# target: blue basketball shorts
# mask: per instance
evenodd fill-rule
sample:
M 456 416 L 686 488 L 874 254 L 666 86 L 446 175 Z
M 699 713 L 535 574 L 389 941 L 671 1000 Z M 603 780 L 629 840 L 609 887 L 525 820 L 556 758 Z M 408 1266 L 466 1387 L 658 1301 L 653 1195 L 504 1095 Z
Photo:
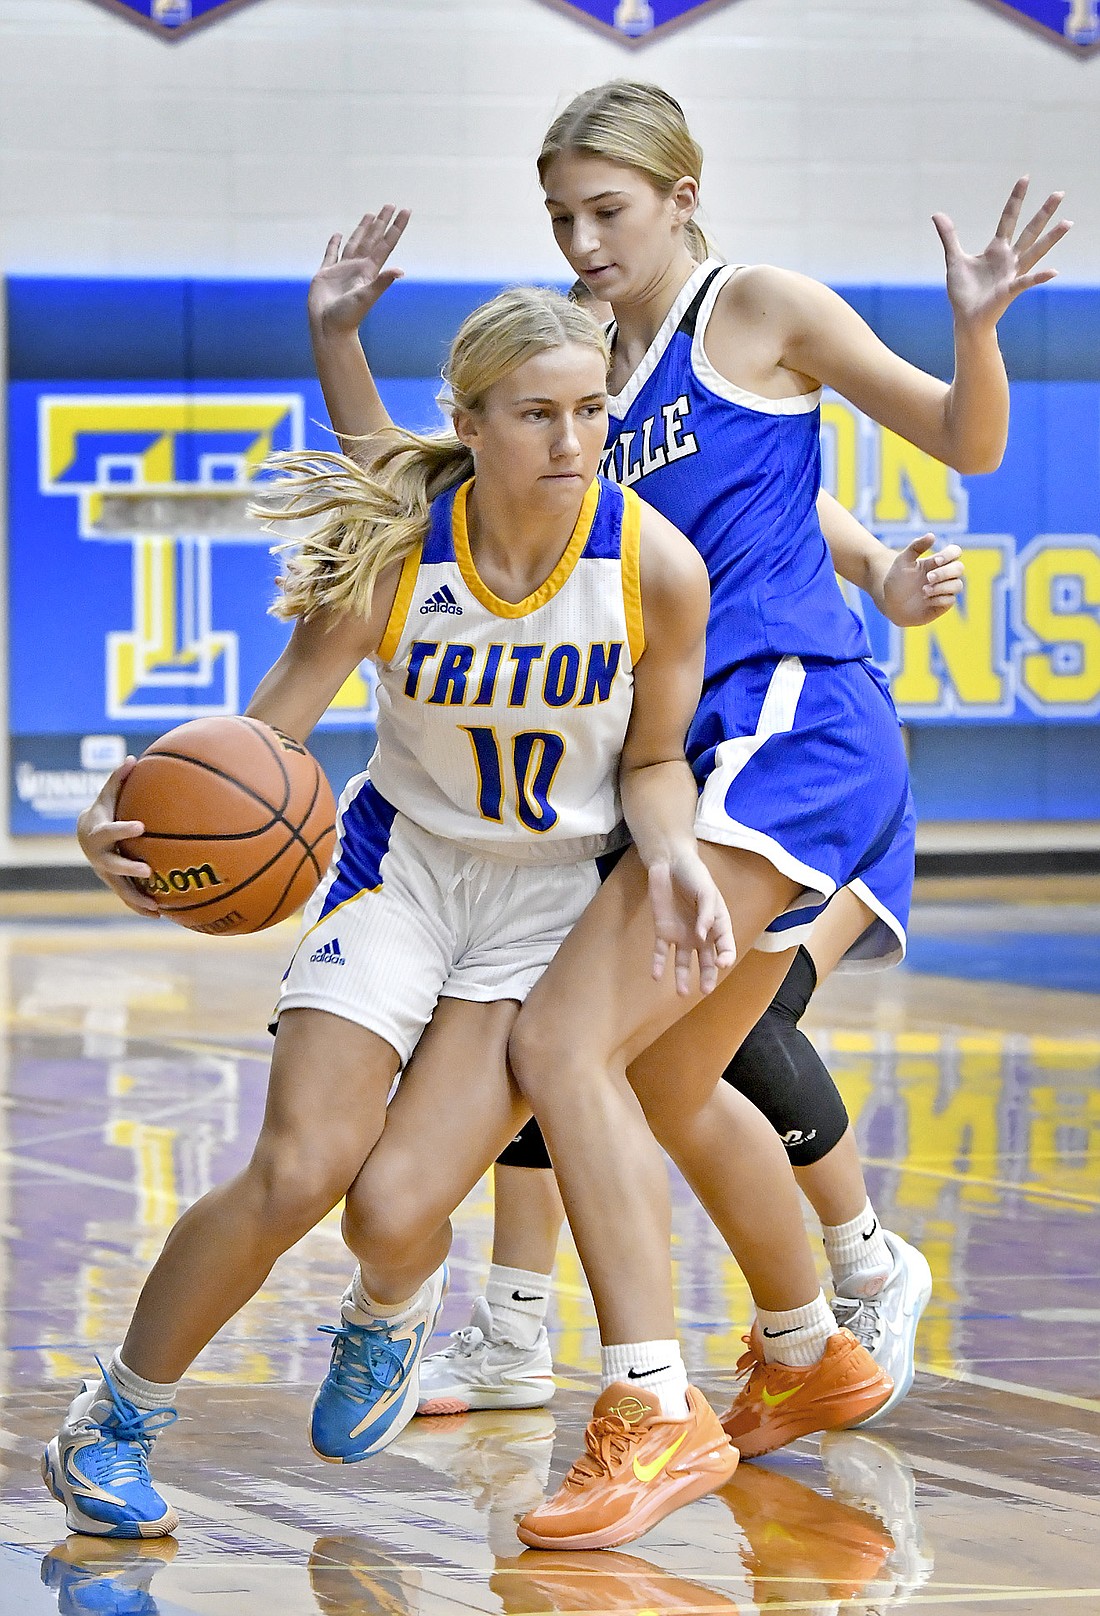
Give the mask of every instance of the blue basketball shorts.
M 776 953 L 805 942 L 812 924 L 837 890 L 850 885 L 876 917 L 855 948 L 858 965 L 893 964 L 903 953 L 912 877 L 914 822 L 907 767 L 898 718 L 884 677 L 869 659 L 835 663 L 790 655 L 743 663 L 726 680 L 705 691 L 688 735 L 687 751 L 700 791 L 695 830 L 701 841 L 742 848 L 759 854 L 800 885 L 798 894 L 757 940 L 755 947 Z

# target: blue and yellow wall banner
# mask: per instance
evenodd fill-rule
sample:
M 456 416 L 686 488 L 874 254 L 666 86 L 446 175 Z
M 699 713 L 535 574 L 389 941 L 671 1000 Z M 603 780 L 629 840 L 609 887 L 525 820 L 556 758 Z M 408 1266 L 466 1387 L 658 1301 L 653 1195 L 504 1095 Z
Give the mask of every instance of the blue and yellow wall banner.
M 271 450 L 333 446 L 310 355 L 302 282 L 149 281 L 12 278 L 8 283 L 10 829 L 16 834 L 71 831 L 77 814 L 120 758 L 187 717 L 238 712 L 285 643 L 287 628 L 268 615 L 277 571 L 268 536 L 245 516 L 251 482 Z M 918 809 L 926 819 L 1098 819 L 1100 807 L 1100 290 L 1064 288 L 1030 293 L 1001 322 L 1012 391 L 1012 420 L 1005 462 L 994 475 L 959 476 L 827 392 L 822 403 L 823 482 L 876 533 L 897 548 L 927 530 L 963 545 L 969 579 L 960 607 L 928 628 L 900 632 L 854 595 L 908 731 Z M 439 371 L 453 330 L 496 284 L 399 282 L 363 325 L 364 346 L 393 418 L 412 427 L 438 426 Z M 933 374 L 951 374 L 951 315 L 940 289 L 844 286 L 840 291 L 894 349 Z M 373 743 L 373 676 L 366 665 L 350 678 L 313 740 L 335 787 L 363 767 Z
M 572 15 L 625 44 L 632 45 L 642 44 L 708 12 L 729 4 L 731 0 L 543 0 L 559 10 Z
M 1100 0 L 983 0 L 987 5 L 1034 29 L 1080 56 L 1086 56 L 1100 51 Z
M 188 36 L 197 30 L 220 20 L 255 0 L 93 0 L 93 2 L 127 20 L 142 26 L 167 41 L 174 41 Z

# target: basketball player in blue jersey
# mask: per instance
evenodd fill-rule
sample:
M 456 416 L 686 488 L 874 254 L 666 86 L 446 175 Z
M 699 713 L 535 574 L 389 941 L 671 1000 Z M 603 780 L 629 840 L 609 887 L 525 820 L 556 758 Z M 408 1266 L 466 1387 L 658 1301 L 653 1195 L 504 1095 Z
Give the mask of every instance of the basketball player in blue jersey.
M 728 914 L 694 842 L 695 787 L 682 747 L 700 692 L 708 602 L 706 570 L 688 541 L 632 493 L 595 476 L 607 434 L 607 341 L 588 315 L 552 292 L 506 292 L 464 321 L 448 362 L 454 429 L 426 438 L 390 429 L 374 443 L 369 470 L 339 456 L 284 456 L 274 507 L 316 525 L 286 559 L 279 613 L 295 622 L 287 649 L 259 686 L 248 712 L 303 740 L 364 656 L 379 667 L 378 750 L 342 798 L 337 848 L 282 986 L 266 1113 L 254 1154 L 240 1175 L 196 1202 L 176 1224 L 143 1289 L 123 1345 L 77 1396 L 43 1458 L 43 1477 L 74 1531 L 127 1539 L 171 1533 L 178 1517 L 151 1482 L 147 1460 L 156 1432 L 175 1419 L 175 1387 L 199 1351 L 260 1287 L 275 1260 L 346 1196 L 345 1235 L 359 1263 L 335 1328 L 331 1368 L 312 1405 L 312 1447 L 334 1463 L 364 1459 L 391 1444 L 417 1408 L 417 1366 L 442 1305 L 451 1214 L 529 1112 L 508 1074 L 505 1050 L 518 1007 L 599 885 L 595 857 L 613 847 L 623 818 L 650 876 L 651 945 L 643 969 L 712 987 L 733 956 Z M 680 1410 L 645 1420 L 638 1460 L 657 1474 L 676 1451 L 676 1489 L 653 1488 L 649 1520 L 722 1484 L 738 1457 L 705 1399 L 690 1389 Z M 81 843 L 95 868 L 142 911 L 129 882 L 149 873 L 117 848 L 143 827 L 114 819 L 122 769 L 80 822 Z M 617 1393 L 623 1408 L 635 1407 L 629 1381 Z M 614 1519 L 605 1540 L 624 1540 Z
M 1001 461 L 1008 427 L 1008 391 L 995 325 L 1014 297 L 1054 274 L 1036 266 L 1069 226 L 1051 223 L 1061 198 L 1053 195 L 1016 237 L 1026 181 L 1015 186 L 989 248 L 976 258 L 963 253 L 949 219 L 938 216 L 956 330 L 956 378 L 946 385 L 894 356 L 840 299 L 815 282 L 778 270 L 696 262 L 686 240 L 697 207 L 701 156 L 675 100 L 654 86 L 616 82 L 577 98 L 550 127 L 538 164 L 555 236 L 573 271 L 615 310 L 607 471 L 678 521 L 706 560 L 713 590 L 704 691 L 687 747 L 701 791 L 696 834 L 731 909 L 739 963 L 685 1018 L 657 984 L 627 994 L 635 951 L 638 868 L 629 852 L 612 873 L 521 1012 L 509 1046 L 513 1070 L 543 1128 L 598 1312 L 633 1343 L 632 1373 L 678 1384 L 670 1293 L 641 1293 L 668 1225 L 654 1210 L 662 1181 L 642 1113 L 728 1239 L 749 1279 L 759 1312 L 741 1365 L 746 1381 L 723 1425 L 749 1457 L 832 1422 L 848 1395 L 852 1337 L 838 1328 L 810 1269 L 780 1273 L 767 1259 L 771 1232 L 798 1211 L 779 1144 L 719 1074 L 767 1006 L 811 924 L 837 890 L 858 881 L 867 894 L 911 813 L 904 756 L 888 690 L 870 660 L 863 630 L 840 596 L 817 518 L 819 386 L 829 384 L 881 422 L 963 472 L 990 470 Z M 615 1485 L 613 1476 L 589 1474 L 525 1517 L 520 1536 L 537 1546 L 582 1544 Z M 595 960 L 607 960 L 611 984 L 593 981 Z
M 759 1106 L 782 1140 L 800 1186 L 820 1218 L 835 1294 L 833 1309 L 838 1321 L 852 1330 L 894 1381 L 893 1394 L 864 1424 L 879 1424 L 912 1386 L 916 1328 L 932 1286 L 924 1256 L 879 1223 L 868 1194 L 843 1100 L 822 1060 L 798 1024 L 814 990 L 876 923 L 876 904 L 904 925 L 912 872 L 912 830 L 908 823 L 875 873 L 880 891 L 865 902 L 854 887 L 839 892 L 812 927 L 771 1004 L 727 1067 L 723 1078 Z M 541 1407 L 553 1398 L 553 1361 L 545 1322 L 560 1231 L 565 1215 L 541 1132 L 533 1118 L 495 1163 L 493 1259 L 483 1294 L 475 1302 L 469 1324 L 453 1333 L 450 1345 L 421 1364 L 421 1414 Z M 964 568 L 957 544 L 930 555 L 931 534 L 915 540 L 898 556 L 883 545 L 822 489 L 817 508 L 833 566 L 849 583 L 873 593 L 887 618 L 901 628 L 934 621 L 952 608 L 961 590 Z M 607 328 L 614 314 L 578 280 L 569 291 Z M 693 255 L 705 261 L 707 249 L 693 242 Z M 893 963 L 896 956 L 871 959 L 870 966 Z

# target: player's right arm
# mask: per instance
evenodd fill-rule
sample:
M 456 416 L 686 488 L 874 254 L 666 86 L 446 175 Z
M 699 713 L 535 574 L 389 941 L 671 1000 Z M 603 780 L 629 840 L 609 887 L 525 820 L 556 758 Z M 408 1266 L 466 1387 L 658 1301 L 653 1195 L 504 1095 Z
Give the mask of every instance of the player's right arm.
M 351 673 L 378 649 L 392 609 L 402 568 L 397 563 L 380 574 L 367 619 L 345 612 L 318 611 L 307 619 L 298 619 L 283 653 L 261 681 L 246 712 L 299 741 L 305 741 Z M 146 827 L 139 821 L 119 821 L 116 816 L 117 797 L 136 760 L 128 758 L 107 780 L 93 803 L 79 816 L 77 830 L 78 844 L 99 878 L 136 912 L 156 916 L 159 912 L 156 902 L 134 883 L 151 877 L 150 866 L 123 853 L 118 844 L 141 835 Z
M 359 338 L 359 327 L 371 308 L 403 272 L 385 265 L 408 223 L 409 213 L 386 204 L 378 214 L 366 214 L 343 246 L 339 234 L 330 239 L 321 265 L 310 284 L 307 305 L 316 368 L 330 418 L 343 452 L 365 464 L 371 459 L 369 438 L 393 424 L 378 392 Z
M 373 656 L 381 642 L 394 604 L 402 566 L 396 562 L 379 575 L 368 617 L 322 609 L 296 621 L 285 650 L 258 685 L 246 713 L 297 740 L 304 743 L 343 685 L 364 659 Z
M 97 876 L 131 909 L 154 918 L 159 917 L 159 908 L 154 899 L 134 883 L 152 877 L 152 869 L 144 862 L 131 858 L 119 849 L 119 843 L 142 834 L 145 827 L 141 821 L 119 821 L 116 817 L 116 802 L 123 783 L 133 769 L 136 761 L 131 755 L 108 777 L 93 803 L 80 814 L 77 824 L 77 838 L 81 849 Z

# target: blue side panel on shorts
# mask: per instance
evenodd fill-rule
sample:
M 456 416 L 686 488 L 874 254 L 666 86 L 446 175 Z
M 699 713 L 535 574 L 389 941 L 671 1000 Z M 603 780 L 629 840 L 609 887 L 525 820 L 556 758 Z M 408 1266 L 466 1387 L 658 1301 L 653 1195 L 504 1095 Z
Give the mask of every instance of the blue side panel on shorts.
M 600 497 L 591 529 L 580 559 L 618 559 L 621 552 L 621 532 L 624 497 L 622 490 L 615 484 L 604 478 L 599 478 Z
M 375 890 L 382 884 L 381 865 L 389 846 L 392 827 L 397 811 L 364 775 L 362 786 L 342 810 L 340 825 L 340 841 L 336 857 L 336 876 L 327 893 L 317 920 L 321 920 L 335 908 L 362 892 Z

